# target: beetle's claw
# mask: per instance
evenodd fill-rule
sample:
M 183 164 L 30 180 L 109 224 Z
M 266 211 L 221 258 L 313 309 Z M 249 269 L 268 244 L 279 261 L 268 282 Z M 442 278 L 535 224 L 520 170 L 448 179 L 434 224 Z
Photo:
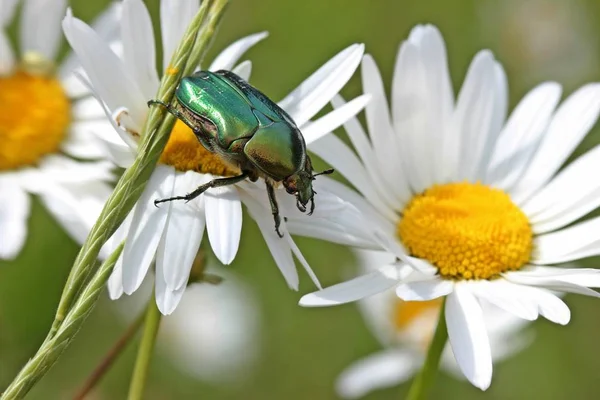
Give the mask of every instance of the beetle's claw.
M 157 209 L 158 207 L 159 209 L 158 204 L 162 202 L 158 199 L 155 199 L 154 201 L 154 205 Z
M 302 204 L 299 200 L 298 198 L 297 200 L 297 205 L 298 211 L 299 209 L 302 213 L 306 212 L 306 206 Z
M 314 197 L 313 197 L 309 200 L 311 201 L 311 205 L 310 210 L 308 214 L 309 216 L 313 214 L 315 207 Z
M 275 229 L 276 232 L 279 237 L 279 238 L 283 238 L 284 235 L 280 232 L 278 225 Z

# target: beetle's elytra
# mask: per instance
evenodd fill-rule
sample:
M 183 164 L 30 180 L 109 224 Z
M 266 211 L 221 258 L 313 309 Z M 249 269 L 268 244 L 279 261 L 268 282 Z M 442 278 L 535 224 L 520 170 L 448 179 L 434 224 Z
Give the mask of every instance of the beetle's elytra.
M 315 176 L 302 134 L 290 116 L 269 98 L 238 76 L 230 71 L 221 70 L 216 72 L 201 71 L 182 79 L 175 93 L 177 102 L 174 107 L 156 100 L 149 101 L 148 105 L 159 104 L 163 106 L 172 114 L 189 126 L 202 145 L 208 150 L 219 155 L 225 162 L 238 166 L 241 172 L 239 176 L 219 178 L 200 186 L 188 194 L 165 199 L 156 200 L 155 204 L 175 200 L 183 200 L 190 201 L 210 188 L 231 185 L 247 178 L 254 182 L 259 178 L 265 179 L 268 195 L 277 233 L 281 238 L 279 213 L 273 184 L 281 182 L 289 194 L 295 195 L 297 207 L 301 212 L 306 212 L 308 202 L 311 202 L 309 216 L 314 210 L 314 192 L 311 184 Z M 332 173 L 332 169 L 323 173 Z

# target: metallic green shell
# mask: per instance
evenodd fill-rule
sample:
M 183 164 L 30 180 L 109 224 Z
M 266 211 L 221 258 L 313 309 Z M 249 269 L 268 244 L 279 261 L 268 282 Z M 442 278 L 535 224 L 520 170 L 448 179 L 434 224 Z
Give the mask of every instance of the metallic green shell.
M 207 71 L 201 71 L 182 80 L 176 92 L 178 102 L 192 113 L 212 122 L 218 131 L 214 140 L 225 153 L 236 139 L 249 139 L 244 148 L 244 154 L 258 169 L 268 176 L 278 181 L 285 179 L 303 168 L 306 160 L 306 147 L 302 134 L 288 114 L 266 96 L 233 73 L 226 71 L 218 71 L 214 73 Z

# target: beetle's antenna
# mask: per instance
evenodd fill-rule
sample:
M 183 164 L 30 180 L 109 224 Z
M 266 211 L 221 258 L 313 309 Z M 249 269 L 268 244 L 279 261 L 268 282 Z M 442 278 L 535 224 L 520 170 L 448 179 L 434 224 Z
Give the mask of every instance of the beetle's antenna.
M 316 177 L 320 175 L 327 175 L 332 174 L 335 170 L 332 168 L 331 168 L 318 173 L 312 175 L 312 179 L 315 180 Z

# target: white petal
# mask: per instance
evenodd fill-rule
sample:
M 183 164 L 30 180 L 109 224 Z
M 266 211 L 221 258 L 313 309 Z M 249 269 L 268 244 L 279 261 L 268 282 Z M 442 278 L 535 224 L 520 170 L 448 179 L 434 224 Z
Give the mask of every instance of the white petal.
M 600 270 L 592 268 L 565 268 L 541 266 L 529 266 L 517 272 L 520 277 L 530 277 L 551 279 L 556 281 L 568 283 L 585 287 L 600 288 Z
M 199 7 L 199 0 L 179 0 L 175 1 L 160 1 L 160 14 L 161 30 L 163 49 L 163 67 L 166 71 L 172 56 L 179 43 L 182 39 L 186 29 L 195 15 Z
M 540 265 L 556 264 L 575 260 L 600 254 L 600 235 L 598 235 L 600 228 L 600 217 L 596 217 L 558 231 L 536 236 L 532 262 Z
M 484 318 L 481 307 L 476 299 L 464 285 L 457 284 L 453 293 L 447 297 L 445 314 L 450 344 L 458 365 L 465 376 L 472 384 L 482 390 L 486 390 L 490 386 L 492 375 L 492 362 L 490 346 L 488 336 L 484 322 Z
M 231 70 L 243 54 L 256 44 L 268 36 L 268 32 L 261 32 L 247 36 L 236 41 L 223 50 L 213 61 L 208 70 L 212 71 L 223 70 Z
M 453 91 L 449 75 L 446 50 L 442 36 L 436 26 L 426 25 L 414 27 L 407 41 L 402 44 L 398 52 L 392 82 L 392 114 L 398 140 L 396 144 L 398 153 L 403 155 L 406 167 L 412 174 L 424 167 L 421 160 L 428 160 L 430 171 L 419 173 L 419 179 L 413 178 L 413 183 L 421 182 L 419 187 L 430 184 L 443 178 L 444 167 L 441 163 L 442 145 L 432 147 L 431 143 L 440 143 L 444 138 L 444 133 L 448 128 L 453 105 Z
M 187 286 L 187 280 L 189 276 L 189 272 L 185 280 L 185 283 L 179 288 L 175 290 L 169 289 L 164 279 L 165 272 L 162 269 L 162 262 L 160 266 L 157 262 L 155 281 L 155 291 L 156 303 L 159 310 L 163 315 L 169 315 L 174 311 L 181 300 Z
M 392 264 L 381 267 L 374 271 L 342 283 L 331 286 L 322 290 L 305 295 L 301 298 L 299 304 L 305 307 L 316 307 L 336 305 L 352 302 L 387 290 L 397 285 L 411 270 L 401 267 L 404 265 Z
M 245 191 L 240 191 L 240 197 L 242 201 L 246 206 L 251 216 L 256 222 L 270 251 L 288 286 L 294 290 L 298 290 L 299 279 L 295 264 L 293 259 L 291 250 L 286 242 L 275 233 L 273 217 L 265 207 Z
M 282 233 L 288 244 L 293 253 L 300 262 L 303 267 L 315 285 L 319 289 L 323 289 L 316 275 L 312 269 L 296 244 L 287 230 L 287 226 L 283 226 Z
M 562 93 L 561 86 L 554 82 L 547 82 L 541 84 L 529 92 L 520 102 L 512 113 L 500 134 L 490 161 L 487 172 L 486 181 L 497 187 L 507 190 L 511 189 L 528 165 L 532 157 L 537 149 Z
M 126 107 L 133 120 L 141 127 L 145 119 L 147 108 L 146 103 L 147 99 L 135 81 L 126 70 L 124 64 L 102 39 L 86 24 L 72 15 L 69 9 L 63 23 L 63 29 L 66 37 L 80 61 L 95 89 L 111 110 L 121 107 Z
M 205 226 L 204 196 L 200 196 L 189 203 L 173 202 L 161 241 L 158 247 L 156 257 L 157 268 L 160 267 L 164 274 L 164 280 L 168 289 L 174 291 L 181 288 L 187 281 L 195 258 L 198 252 L 203 235 Z M 207 181 L 202 175 L 189 170 L 186 174 L 176 173 L 174 189 L 173 193 L 176 195 L 188 192 Z
M 340 397 L 347 399 L 357 399 L 376 389 L 380 389 L 397 385 L 404 382 L 409 379 L 414 372 L 419 368 L 422 362 L 422 358 L 415 353 L 402 349 L 396 350 L 387 350 L 375 353 L 354 363 L 344 370 L 337 379 L 335 385 L 336 391 Z
M 515 202 L 520 203 L 534 193 L 552 177 L 582 140 L 597 120 L 600 109 L 600 84 L 588 84 L 579 89 L 565 100 L 556 112 L 550 123 L 541 143 L 530 164 L 516 186 L 512 191 Z
M 204 195 L 207 231 L 209 240 L 214 253 L 221 263 L 228 265 L 233 261 L 239 248 L 242 225 L 242 211 L 240 198 L 236 188 L 230 186 L 225 187 L 209 189 Z
M 174 172 L 173 168 L 159 165 L 153 173 L 144 191 L 135 206 L 132 223 L 127 238 L 123 252 L 123 285 L 125 293 L 130 294 L 139 288 L 153 259 L 166 224 L 169 211 L 172 203 L 170 202 L 159 207 L 153 205 L 154 200 L 173 196 Z
M 339 127 L 362 110 L 370 100 L 370 95 L 362 95 L 339 107 L 338 108 L 315 121 L 307 123 L 301 130 L 307 144 L 309 144 L 317 140 L 323 136 L 330 133 Z
M 448 150 L 444 155 L 449 157 L 445 163 L 449 168 L 456 164 L 456 175 L 447 175 L 453 180 L 461 180 L 478 181 L 479 169 L 484 161 L 486 150 L 496 141 L 498 133 L 491 124 L 494 118 L 496 95 L 496 79 L 495 62 L 491 52 L 485 50 L 478 53 L 473 59 L 458 97 L 456 108 L 453 117 L 451 128 L 444 140 L 444 145 L 448 145 Z
M 3 31 L 0 31 L 0 76 L 7 75 L 12 72 L 15 65 L 15 58 L 9 39 Z
M 538 315 L 538 309 L 537 304 L 530 299 L 522 296 L 517 296 L 521 287 L 508 281 L 501 279 L 496 279 L 492 281 L 481 280 L 470 284 L 470 289 L 475 296 L 486 300 L 498 307 L 520 318 L 531 321 L 537 319 Z
M 103 147 L 103 141 L 99 139 L 100 134 L 94 132 L 112 132 L 113 128 L 109 121 L 101 120 L 90 122 L 72 122 L 70 128 L 68 139 L 63 141 L 60 148 L 65 152 L 74 157 L 82 159 L 98 159 L 106 156 L 106 151 Z
M 252 62 L 248 60 L 242 62 L 232 69 L 232 73 L 233 72 L 240 77 L 246 81 L 249 81 L 252 69 Z
M 27 234 L 27 223 L 30 212 L 30 199 L 27 193 L 23 189 L 18 186 L 17 182 L 13 182 L 6 179 L 0 179 L 0 259 L 14 259 L 20 252 L 25 242 Z
M 413 282 L 401 283 L 396 287 L 396 293 L 399 298 L 406 301 L 417 301 L 432 300 L 450 294 L 454 288 L 454 282 L 450 280 L 445 280 L 438 277 L 432 276 L 431 279 Z
M 151 18 L 145 5 L 141 0 L 125 0 L 123 3 L 123 11 L 121 19 L 121 35 L 123 43 L 123 54 L 125 66 L 130 75 L 135 78 L 137 83 L 146 99 L 153 98 L 157 92 L 159 80 L 156 69 L 156 59 L 154 43 L 154 37 Z
M 599 286 L 600 273 L 593 270 L 586 270 L 580 275 L 577 269 L 571 270 L 567 269 L 555 268 L 556 272 L 554 276 L 550 274 L 539 276 L 529 274 L 526 270 L 517 271 L 503 274 L 510 281 L 524 285 L 539 287 L 554 291 L 580 294 L 600 298 L 600 293 L 588 288 L 588 286 L 597 287 Z M 585 279 L 590 279 L 589 283 L 585 283 Z
M 345 49 L 330 60 L 303 82 L 282 100 L 279 102 L 279 106 L 285 110 L 300 128 L 309 120 L 337 94 L 350 78 L 358 66 L 364 51 L 364 45 L 355 44 Z
M 308 146 L 310 150 L 330 164 L 336 171 L 340 173 L 369 200 L 377 210 L 390 219 L 397 218 L 394 208 L 395 204 L 390 201 L 386 201 L 375 189 L 365 167 L 351 149 L 340 139 L 334 135 L 327 135 L 322 137 Z
M 65 14 L 66 6 L 66 0 L 28 0 L 24 2 L 21 20 L 20 29 L 21 48 L 22 53 L 33 52 L 43 55 L 46 59 L 51 61 L 55 59 L 62 36 L 61 31 L 61 20 Z
M 570 311 L 566 304 L 562 300 L 552 293 L 545 289 L 526 286 L 516 286 L 520 288 L 518 292 L 513 293 L 514 296 L 520 296 L 536 303 L 539 310 L 539 314 L 551 321 L 565 326 L 570 321 Z M 517 283 L 518 281 L 513 274 L 510 280 Z
M 565 226 L 596 208 L 600 203 L 600 184 L 596 178 L 596 172 L 600 167 L 600 145 L 591 150 L 571 163 L 543 188 L 521 206 L 522 210 L 528 217 L 533 226 L 534 233 L 544 233 Z
M 111 300 L 116 300 L 120 298 L 123 294 L 122 267 L 123 269 L 123 258 L 122 253 L 116 263 L 107 284 L 108 288 L 109 296 Z

